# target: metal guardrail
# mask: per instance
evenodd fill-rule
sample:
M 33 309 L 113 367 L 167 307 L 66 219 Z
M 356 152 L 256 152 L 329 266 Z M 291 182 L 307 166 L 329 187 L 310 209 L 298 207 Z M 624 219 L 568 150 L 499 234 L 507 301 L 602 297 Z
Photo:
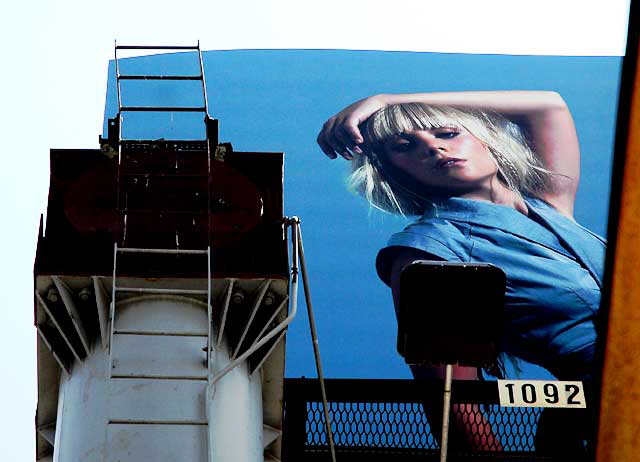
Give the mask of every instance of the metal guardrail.
M 355 380 L 334 379 L 325 381 L 338 462 L 390 460 L 397 461 L 437 461 L 439 457 L 439 445 L 442 398 L 442 381 L 387 380 Z M 452 420 L 455 424 L 451 430 L 449 461 L 485 460 L 490 461 L 580 461 L 586 458 L 583 441 L 572 442 L 571 431 L 563 437 L 560 433 L 576 421 L 585 421 L 585 413 L 575 409 L 554 409 L 502 407 L 498 405 L 498 390 L 495 382 L 459 381 L 453 383 L 452 400 Z M 285 395 L 284 461 L 330 461 L 328 439 L 325 431 L 319 384 L 316 379 L 286 379 Z M 565 447 L 559 450 L 558 441 Z M 554 441 L 542 441 L 552 437 Z

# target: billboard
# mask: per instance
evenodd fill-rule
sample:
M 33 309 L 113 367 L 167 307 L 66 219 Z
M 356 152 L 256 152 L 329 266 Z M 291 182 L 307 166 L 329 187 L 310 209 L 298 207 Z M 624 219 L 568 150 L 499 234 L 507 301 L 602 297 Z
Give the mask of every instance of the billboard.
M 578 143 L 573 147 L 559 146 L 555 155 L 562 162 L 569 158 L 577 159 L 570 149 L 580 149 L 580 183 L 575 202 L 575 221 L 600 237 L 605 233 L 620 59 L 616 57 L 523 56 L 331 50 L 242 50 L 204 52 L 204 64 L 211 116 L 220 120 L 220 141 L 231 142 L 237 151 L 273 151 L 285 153 L 285 215 L 300 215 L 326 376 L 345 378 L 409 378 L 412 374 L 396 351 L 397 326 L 390 289 L 377 277 L 376 256 L 390 238 L 418 219 L 416 211 L 402 215 L 380 211 L 361 196 L 348 191 L 347 185 L 351 167 L 344 159 L 329 160 L 315 140 L 327 120 L 355 102 L 378 94 L 397 95 L 391 99 L 407 101 L 406 94 L 450 94 L 443 102 L 450 106 L 474 106 L 495 111 L 521 123 L 521 136 L 530 138 L 532 127 L 518 112 L 520 102 L 526 106 L 534 98 L 552 95 L 553 101 L 564 101 L 575 123 Z M 578 276 L 593 275 L 587 286 L 571 287 L 568 294 L 583 310 L 558 329 L 566 330 L 571 322 L 579 328 L 572 330 L 570 341 L 592 335 L 593 308 L 598 301 L 586 300 L 598 286 L 595 268 L 584 261 L 602 256 L 577 256 L 563 234 L 554 234 L 555 244 L 544 243 L 559 252 Z M 124 137 L 152 139 L 167 135 L 176 139 L 204 136 L 195 129 L 198 120 L 175 114 L 162 119 L 141 115 L 138 121 L 123 125 Z M 197 95 L 197 88 L 165 82 L 133 82 L 122 88 L 132 104 L 167 105 Z M 195 73 L 197 60 L 185 53 L 120 59 L 120 73 Z M 305 321 L 300 318 L 290 329 L 287 341 L 287 377 L 315 376 L 311 345 Z M 516 366 L 508 366 L 508 375 L 534 379 L 550 378 L 548 370 L 521 362 Z M 114 70 L 111 62 L 105 121 L 117 113 Z M 539 316 L 535 306 L 525 306 L 528 326 L 543 322 L 554 313 Z M 327 129 L 320 135 L 326 151 L 341 151 Z M 498 222 L 515 218 L 526 228 L 534 217 L 521 214 L 496 218 Z M 553 297 L 554 280 L 525 282 L 525 284 L 546 284 L 545 298 Z M 568 177 L 577 171 L 574 166 L 559 173 Z M 528 338 L 532 333 L 525 325 L 520 335 Z M 413 102 L 429 101 L 429 96 L 417 96 Z M 531 240 L 526 234 L 516 246 Z M 500 231 L 500 223 L 495 222 L 492 229 Z M 558 127 L 547 127 L 547 135 Z M 126 130 L 133 125 L 140 132 Z M 538 337 L 552 334 L 537 332 Z

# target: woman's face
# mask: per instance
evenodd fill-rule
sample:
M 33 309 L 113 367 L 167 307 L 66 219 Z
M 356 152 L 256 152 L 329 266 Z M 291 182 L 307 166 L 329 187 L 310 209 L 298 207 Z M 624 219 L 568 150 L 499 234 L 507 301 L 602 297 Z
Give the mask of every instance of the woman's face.
M 492 183 L 498 172 L 497 167 L 486 146 L 474 136 L 464 129 L 449 127 L 436 128 L 404 132 L 389 139 L 383 145 L 387 159 L 392 165 L 408 174 L 427 187 L 449 193 L 463 194 L 478 190 L 490 190 Z

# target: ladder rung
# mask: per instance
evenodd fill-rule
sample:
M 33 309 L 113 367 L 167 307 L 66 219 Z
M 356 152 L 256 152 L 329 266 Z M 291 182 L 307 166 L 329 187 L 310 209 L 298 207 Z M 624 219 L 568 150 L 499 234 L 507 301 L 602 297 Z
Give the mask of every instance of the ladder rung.
M 145 248 L 122 247 L 118 247 L 117 250 L 120 253 L 138 253 L 161 254 L 182 254 L 201 255 L 205 255 L 209 254 L 207 250 L 187 249 L 167 249 Z
M 158 425 L 156 426 L 164 425 L 170 425 L 174 426 L 178 425 L 187 426 L 204 426 L 208 425 L 208 421 L 194 420 L 140 420 L 118 419 L 112 419 L 107 422 L 111 425 Z
M 119 75 L 117 78 L 120 80 L 181 80 L 186 80 L 190 81 L 195 80 L 202 80 L 202 76 L 186 76 L 164 75 Z
M 125 147 L 129 148 L 133 151 L 144 150 L 151 146 L 159 146 L 171 149 L 178 148 L 182 150 L 188 149 L 199 153 L 201 149 L 206 149 L 206 140 L 178 140 L 156 139 L 157 140 L 149 139 L 123 139 L 118 142 Z
M 144 173 L 136 172 L 138 173 L 128 172 L 121 172 L 120 175 L 121 177 L 125 177 L 164 178 L 207 178 L 210 176 L 205 174 L 181 173 Z
M 205 112 L 205 106 L 191 107 L 166 107 L 160 106 L 156 107 L 136 106 L 122 106 L 119 111 L 136 112 Z
M 142 374 L 112 374 L 110 378 L 117 379 L 142 379 L 165 380 L 201 380 L 205 381 L 209 379 L 206 374 L 199 376 L 176 376 L 164 375 Z
M 151 49 L 149 50 L 158 49 L 185 49 L 198 50 L 200 46 L 163 46 L 141 45 L 117 45 L 115 50 L 122 49 Z
M 163 210 L 143 209 L 139 209 L 123 208 L 117 210 L 121 213 L 133 215 L 137 214 L 140 215 L 147 215 L 186 216 L 200 216 L 207 215 L 210 213 L 205 210 L 189 210 L 185 211 L 173 210 Z
M 206 154 L 207 150 L 206 140 L 160 140 L 138 139 L 130 138 L 127 139 L 116 141 L 119 144 L 126 150 L 126 154 L 135 154 L 148 152 L 151 146 L 157 146 L 160 150 L 164 150 L 165 152 L 194 153 L 198 154 L 202 153 Z
M 184 337 L 207 337 L 208 333 L 182 332 L 164 331 L 160 332 L 156 331 L 147 331 L 125 330 L 114 330 L 114 335 L 156 336 Z
M 123 287 L 116 287 L 116 292 L 124 292 L 143 293 L 166 294 L 181 294 L 202 295 L 206 295 L 209 293 L 208 290 L 193 289 L 179 289 L 175 288 L 165 289 L 157 288 Z

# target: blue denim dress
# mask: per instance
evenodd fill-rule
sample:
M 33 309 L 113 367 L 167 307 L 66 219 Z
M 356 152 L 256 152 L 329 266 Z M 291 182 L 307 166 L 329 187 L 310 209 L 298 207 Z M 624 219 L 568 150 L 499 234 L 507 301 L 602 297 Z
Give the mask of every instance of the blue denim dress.
M 512 208 L 491 203 L 467 199 L 453 198 L 437 204 L 402 232 L 392 235 L 386 247 L 380 250 L 377 260 L 378 275 L 388 285 L 392 263 L 398 252 L 407 247 L 425 252 L 425 257 L 455 262 L 487 262 L 501 268 L 507 274 L 507 287 L 502 349 L 506 353 L 545 367 L 560 379 L 575 380 L 587 378 L 592 374 L 594 348 L 596 337 L 594 322 L 599 306 L 606 244 L 603 239 L 555 210 L 552 206 L 539 199 L 525 198 L 530 214 L 525 215 Z

